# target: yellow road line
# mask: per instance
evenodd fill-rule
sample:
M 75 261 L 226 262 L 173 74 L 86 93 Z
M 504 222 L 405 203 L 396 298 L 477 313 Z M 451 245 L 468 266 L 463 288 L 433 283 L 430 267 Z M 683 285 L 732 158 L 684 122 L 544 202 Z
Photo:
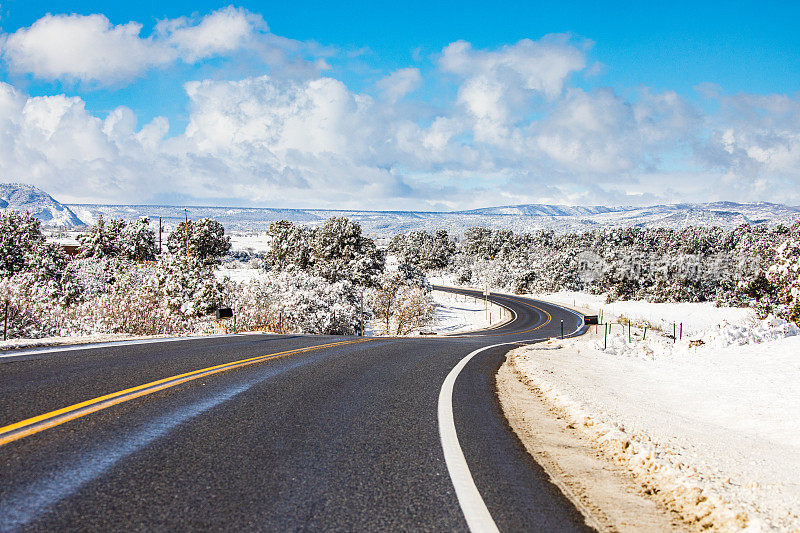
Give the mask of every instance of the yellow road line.
M 308 347 L 259 356 L 213 366 L 202 369 L 165 378 L 105 395 L 11 424 L 0 428 L 0 446 L 69 421 L 121 403 L 193 380 L 229 370 L 284 356 L 302 353 L 311 351 L 363 342 L 367 342 L 372 339 L 358 339 Z
M 547 320 L 543 323 L 533 328 L 525 330 L 506 333 L 485 334 L 481 334 L 477 331 L 473 334 L 453 334 L 454 337 L 459 336 L 465 336 L 488 337 L 514 335 L 528 333 L 539 329 L 547 325 L 552 321 L 552 317 L 549 312 L 541 308 L 521 300 L 522 299 L 496 294 L 495 293 L 494 297 L 514 302 L 521 305 L 538 310 L 547 315 Z M 466 295 L 475 297 L 470 294 Z
M 514 335 L 528 333 L 539 329 L 547 325 L 552 321 L 552 317 L 549 312 L 541 308 L 526 302 L 519 298 L 506 296 L 505 295 L 495 294 L 494 297 L 511 301 L 540 311 L 547 315 L 547 321 L 533 328 L 516 332 L 489 334 L 481 334 L 477 332 L 474 334 L 453 334 L 454 337 L 459 336 L 465 336 L 488 337 Z M 459 294 L 475 297 L 475 296 L 466 292 L 456 293 Z M 443 287 L 453 289 L 460 289 L 456 287 L 443 286 Z M 472 292 L 481 292 L 477 290 L 472 290 Z M 470 291 L 472 289 L 466 289 L 466 291 Z
M 501 333 L 481 335 L 478 336 L 487 337 L 500 336 L 515 335 L 527 333 L 537 330 L 547 325 L 552 321 L 552 317 L 549 312 L 541 308 L 523 301 L 519 299 L 500 295 L 495 295 L 496 298 L 512 301 L 530 308 L 537 309 L 547 315 L 547 320 L 543 323 L 533 328 L 517 332 Z

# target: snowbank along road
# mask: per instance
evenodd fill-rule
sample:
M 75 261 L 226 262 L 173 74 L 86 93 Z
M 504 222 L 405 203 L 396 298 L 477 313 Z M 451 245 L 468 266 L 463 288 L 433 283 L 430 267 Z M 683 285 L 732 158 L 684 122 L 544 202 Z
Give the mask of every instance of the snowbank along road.
M 169 342 L 130 343 L 10 353 L 0 361 L 0 530 L 172 530 L 181 529 L 262 530 L 332 529 L 341 530 L 586 530 L 584 518 L 548 479 L 508 427 L 494 393 L 494 376 L 508 350 L 524 343 L 559 335 L 563 319 L 565 335 L 582 334 L 582 316 L 558 306 L 512 296 L 494 295 L 490 298 L 513 312 L 516 319 L 497 328 L 460 336 L 411 338 L 359 338 L 294 335 L 238 335 Z M 438 289 L 478 295 L 474 290 Z

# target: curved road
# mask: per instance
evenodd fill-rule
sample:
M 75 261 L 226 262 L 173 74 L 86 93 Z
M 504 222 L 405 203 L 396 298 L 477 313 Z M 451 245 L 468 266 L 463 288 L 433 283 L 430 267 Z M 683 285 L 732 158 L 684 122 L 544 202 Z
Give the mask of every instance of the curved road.
M 91 530 L 434 530 L 569 531 L 589 529 L 583 519 L 526 452 L 507 425 L 494 394 L 494 375 L 510 348 L 559 334 L 562 319 L 566 334 L 582 334 L 582 317 L 561 307 L 513 296 L 492 295 L 491 299 L 514 312 L 515 320 L 501 327 L 461 336 L 410 338 L 371 338 L 252 334 L 73 347 L 0 354 L 0 531 Z M 439 290 L 478 295 L 475 291 L 438 287 Z

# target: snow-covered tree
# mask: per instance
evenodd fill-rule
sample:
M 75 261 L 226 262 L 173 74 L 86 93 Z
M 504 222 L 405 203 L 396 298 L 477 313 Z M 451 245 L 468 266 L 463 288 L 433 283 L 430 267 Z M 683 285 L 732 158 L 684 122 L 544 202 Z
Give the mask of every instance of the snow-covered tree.
M 324 225 L 314 230 L 311 253 L 311 264 L 312 272 L 332 282 L 346 280 L 358 285 L 366 286 L 373 285 L 375 277 L 383 270 L 385 261 L 383 252 L 378 250 L 373 240 L 363 236 L 360 225 L 344 217 L 337 217 L 329 219 Z
M 269 297 L 273 311 L 273 319 L 277 319 L 283 331 L 317 334 L 336 334 L 353 335 L 358 333 L 360 321 L 359 295 L 354 285 L 346 279 L 332 283 L 321 277 L 301 271 L 268 273 L 263 281 L 261 292 Z
M 776 249 L 775 262 L 769 269 L 767 276 L 768 280 L 775 288 L 777 305 L 776 310 L 777 314 L 800 325 L 800 232 L 796 232 Z
M 78 237 L 78 241 L 80 244 L 80 252 L 79 257 L 84 258 L 92 258 L 116 257 L 120 256 L 121 234 L 126 225 L 124 220 L 120 219 L 113 219 L 107 223 L 101 214 L 95 223 L 87 234 L 83 234 Z
M 27 272 L 21 272 L 9 277 L 0 278 L 0 294 L 2 298 L 0 302 L 4 307 L 7 300 L 9 304 L 8 315 L 7 334 L 9 338 L 35 338 L 56 336 L 61 333 L 61 325 L 62 307 L 58 301 L 53 298 L 54 286 L 50 283 L 44 283 L 37 280 Z
M 224 228 L 220 223 L 212 219 L 204 218 L 197 221 L 188 221 L 188 239 L 189 255 L 205 263 L 216 264 L 231 248 L 230 237 L 226 236 Z M 186 256 L 187 231 L 185 222 L 181 222 L 168 237 L 167 246 L 170 252 L 174 255 Z
M 376 318 L 381 321 L 385 334 L 403 335 L 428 324 L 434 319 L 435 305 L 430 296 L 430 286 L 424 276 L 417 268 L 410 265 L 402 265 L 396 272 L 385 272 L 379 276 L 376 286 L 370 292 L 370 306 Z
M 134 261 L 154 261 L 158 252 L 155 233 L 151 227 L 149 218 L 145 217 L 129 223 L 124 226 L 119 236 L 119 244 L 120 254 L 123 258 Z
M 271 223 L 266 233 L 268 251 L 267 256 L 269 267 L 279 270 L 290 268 L 308 269 L 310 264 L 313 232 L 305 228 L 298 226 L 287 220 L 282 220 Z
M 413 231 L 407 234 L 397 234 L 390 243 L 388 251 L 397 256 L 398 260 L 402 263 L 416 266 L 424 270 L 440 269 L 445 267 L 451 262 L 456 250 L 455 242 L 445 230 L 439 230 L 434 234 L 422 231 Z
M 113 219 L 106 223 L 101 215 L 87 234 L 80 235 L 78 239 L 80 246 L 79 258 L 118 258 L 133 261 L 154 261 L 157 252 L 154 232 L 149 226 L 149 221 L 147 217 L 128 223 L 122 219 Z
M 9 276 L 26 269 L 26 266 L 31 258 L 31 254 L 44 244 L 45 240 L 41 230 L 41 224 L 39 220 L 33 217 L 27 212 L 8 211 L 0 216 L 0 276 Z
M 186 317 L 197 317 L 209 314 L 223 304 L 223 286 L 216 280 L 212 267 L 201 259 L 196 257 L 188 257 L 178 256 L 165 256 L 157 265 L 153 277 L 145 281 L 149 283 L 153 283 L 164 305 L 172 311 Z

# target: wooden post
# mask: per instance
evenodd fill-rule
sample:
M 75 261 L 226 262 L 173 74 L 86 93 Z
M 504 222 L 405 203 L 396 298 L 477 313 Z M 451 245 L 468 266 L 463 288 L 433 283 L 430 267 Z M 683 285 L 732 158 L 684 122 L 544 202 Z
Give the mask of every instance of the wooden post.
M 607 343 L 608 329 L 608 324 L 604 324 L 604 351 L 607 347 Z
M 562 319 L 560 324 L 561 328 L 561 338 L 563 341 L 564 337 L 564 327 L 563 329 L 564 323 Z
M 159 241 L 159 254 L 163 253 L 162 252 L 162 219 L 163 218 L 159 217 L 159 231 L 158 235 Z
M 679 338 L 682 339 L 682 323 L 680 323 Z
M 188 218 L 188 214 L 187 209 L 184 209 L 185 213 L 185 238 L 186 252 L 187 260 L 190 256 L 189 251 L 189 239 Z
M 5 300 L 4 311 L 4 321 L 3 340 L 6 341 L 7 339 L 8 314 L 9 306 L 10 303 L 9 300 Z
M 364 308 L 363 303 L 363 291 L 362 289 L 360 296 L 360 336 L 362 336 L 363 338 L 364 332 L 364 321 L 363 312 Z
M 677 324 L 673 323 L 673 343 L 675 343 L 677 339 L 676 334 L 676 325 Z

